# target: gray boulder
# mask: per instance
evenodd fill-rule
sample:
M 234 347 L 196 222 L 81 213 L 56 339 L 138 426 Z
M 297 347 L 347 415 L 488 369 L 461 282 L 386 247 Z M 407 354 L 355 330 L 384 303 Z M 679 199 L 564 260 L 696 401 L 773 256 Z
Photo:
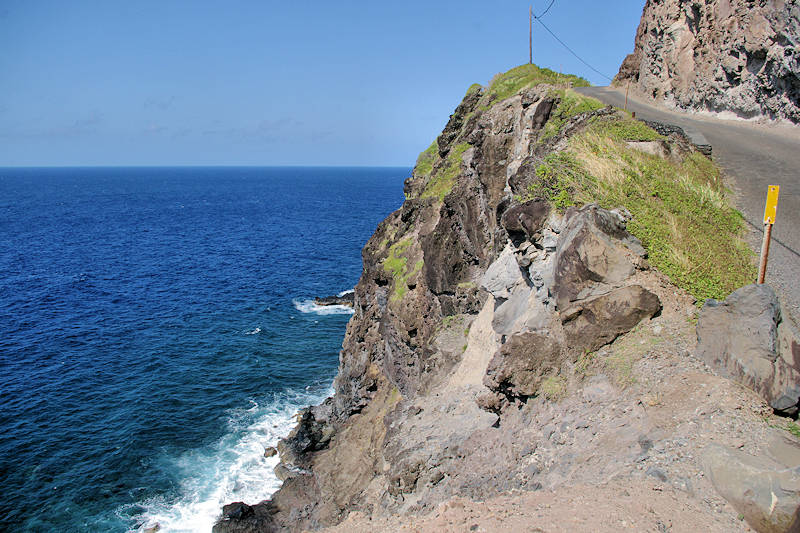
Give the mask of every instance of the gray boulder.
M 575 351 L 593 351 L 615 340 L 618 336 L 631 330 L 642 320 L 654 316 L 661 308 L 660 300 L 656 295 L 638 285 L 630 285 L 609 292 L 600 296 L 584 301 L 577 302 L 564 317 L 564 331 L 568 346 Z
M 618 214 L 604 209 L 595 204 L 589 204 L 580 209 L 570 208 L 565 215 L 565 225 L 559 236 L 554 274 L 554 287 L 557 306 L 562 311 L 567 309 L 576 301 L 597 293 L 603 293 L 621 283 L 633 274 L 636 268 L 636 262 L 645 256 L 645 251 L 638 240 L 626 230 L 624 218 Z
M 791 325 L 782 321 L 780 307 L 776 294 L 769 285 L 746 285 L 733 293 L 724 301 L 708 300 L 700 313 L 697 326 L 697 343 L 696 355 L 723 376 L 736 381 L 756 391 L 777 411 L 786 414 L 796 414 L 800 397 L 800 348 Z
M 481 287 L 485 289 L 496 298 L 506 299 L 510 297 L 514 287 L 518 284 L 524 284 L 524 279 L 514 253 L 513 248 L 509 245 L 504 249 L 500 255 L 489 267 L 486 271 L 481 281 Z
M 800 467 L 797 463 L 787 465 L 772 458 L 751 456 L 742 451 L 729 448 L 716 444 L 710 444 L 703 452 L 701 459 L 707 476 L 719 494 L 729 502 L 744 518 L 753 529 L 760 533 L 800 533 Z M 790 447 L 797 448 L 796 442 Z

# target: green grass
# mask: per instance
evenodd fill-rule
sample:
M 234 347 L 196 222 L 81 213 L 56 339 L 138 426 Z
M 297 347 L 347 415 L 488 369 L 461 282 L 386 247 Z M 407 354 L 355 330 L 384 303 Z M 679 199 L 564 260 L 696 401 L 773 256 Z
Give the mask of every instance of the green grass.
M 569 152 L 557 152 L 546 155 L 543 163 L 536 168 L 536 180 L 528 188 L 528 193 L 526 197 L 519 199 L 523 202 L 535 198 L 542 198 L 547 200 L 558 210 L 563 212 L 566 208 L 576 205 L 574 200 L 575 188 L 575 183 L 583 183 L 589 179 L 576 159 Z
M 795 437 L 800 438 L 800 426 L 798 423 L 791 420 L 788 421 L 784 424 L 772 423 L 769 417 L 765 417 L 764 421 L 769 427 L 786 431 L 793 435 Z
M 680 161 L 671 161 L 627 147 L 624 140 L 631 137 L 639 139 L 653 134 L 631 123 L 627 117 L 598 121 L 585 131 L 571 138 L 569 146 L 564 152 L 548 155 L 536 172 L 537 178 L 529 191 L 529 197 L 545 197 L 560 209 L 595 201 L 605 208 L 624 207 L 634 216 L 627 227 L 642 243 L 648 252 L 650 263 L 702 303 L 707 298 L 723 299 L 737 288 L 752 282 L 755 276 L 753 254 L 741 238 L 744 228 L 742 215 L 731 207 L 721 182 L 719 169 L 702 154 L 692 153 Z
M 546 68 L 541 68 L 532 64 L 525 64 L 512 69 L 495 77 L 492 81 L 484 97 L 487 102 L 496 103 L 514 95 L 524 88 L 544 83 L 555 85 L 565 85 L 570 84 L 576 87 L 590 86 L 588 81 L 577 76 L 558 73 Z
M 789 421 L 783 429 L 784 429 L 790 433 L 794 436 L 800 438 L 800 427 L 797 423 Z
M 633 374 L 633 367 L 638 357 L 629 351 L 616 349 L 609 355 L 598 360 L 604 370 L 620 388 L 624 388 L 635 383 L 636 380 Z
M 562 376 L 549 376 L 543 380 L 539 388 L 538 393 L 542 395 L 549 400 L 556 402 L 566 397 L 567 391 L 567 380 Z
M 463 321 L 463 316 L 459 315 L 448 315 L 443 318 L 441 322 L 441 327 L 448 328 L 452 325 L 457 321 L 459 322 Z
M 468 89 L 465 95 L 465 97 L 470 95 L 471 94 L 479 91 L 482 89 L 482 85 L 478 83 L 473 83 Z
M 455 183 L 457 177 L 461 171 L 462 155 L 471 145 L 467 143 L 461 143 L 451 148 L 446 161 L 446 165 L 441 165 L 434 171 L 420 197 L 421 199 L 430 198 L 437 198 L 441 202 L 446 195 L 450 193 Z
M 434 165 L 438 157 L 438 145 L 437 140 L 434 140 L 432 144 L 424 151 L 419 154 L 415 168 L 417 176 L 426 177 L 430 176 Z
M 424 260 L 418 260 L 414 265 L 413 269 L 409 270 L 407 263 L 408 262 L 407 253 L 412 241 L 410 238 L 405 238 L 389 247 L 389 253 L 383 264 L 384 271 L 392 275 L 393 281 L 393 292 L 391 298 L 392 301 L 399 301 L 404 297 L 408 290 L 408 280 L 416 275 L 421 271 L 424 264 Z
M 621 119 L 595 121 L 590 127 L 590 131 L 595 131 L 598 135 L 621 141 L 652 141 L 665 139 L 665 137 L 638 120 L 626 116 Z
M 584 96 L 570 90 L 560 90 L 555 92 L 554 96 L 560 98 L 559 104 L 556 109 L 552 112 L 550 117 L 543 130 L 540 140 L 544 140 L 553 137 L 558 134 L 565 123 L 570 119 L 582 113 L 588 112 L 603 108 L 605 106 L 598 100 L 590 97 Z

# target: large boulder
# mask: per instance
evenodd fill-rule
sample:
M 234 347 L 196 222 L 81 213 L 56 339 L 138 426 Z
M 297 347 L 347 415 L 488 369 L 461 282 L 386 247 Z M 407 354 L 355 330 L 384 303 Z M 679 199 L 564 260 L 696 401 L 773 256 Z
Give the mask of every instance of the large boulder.
M 774 290 L 767 284 L 742 286 L 724 301 L 708 300 L 700 313 L 697 326 L 697 343 L 696 355 L 723 376 L 736 381 L 752 389 L 764 397 L 775 410 L 787 414 L 796 414 L 800 397 L 800 349 L 791 325 L 782 321 L 780 306 Z
M 503 226 L 512 239 L 518 242 L 526 239 L 531 241 L 535 241 L 538 233 L 540 233 L 550 213 L 551 209 L 549 202 L 543 199 L 535 199 L 522 203 L 513 205 L 504 212 L 501 220 Z
M 662 309 L 659 298 L 651 292 L 638 285 L 629 285 L 581 302 L 571 308 L 571 313 L 565 316 L 564 331 L 568 346 L 577 351 L 594 351 L 632 329 L 643 319 L 650 318 Z
M 565 225 L 559 236 L 554 274 L 554 287 L 556 302 L 559 310 L 567 310 L 577 300 L 584 299 L 593 294 L 603 293 L 620 284 L 634 273 L 637 264 L 645 255 L 645 251 L 638 240 L 626 230 L 624 218 L 619 214 L 602 208 L 595 204 L 589 204 L 580 209 L 570 208 L 565 215 Z
M 560 367 L 563 350 L 561 345 L 550 337 L 539 333 L 528 332 L 512 336 L 494 355 L 489 363 L 483 382 L 492 391 L 499 392 L 509 397 L 529 397 L 537 394 L 541 384 L 545 377 Z
M 711 444 L 704 450 L 701 458 L 706 475 L 719 494 L 727 500 L 744 518 L 751 527 L 759 533 L 800 533 L 800 464 L 796 460 L 800 453 L 797 442 L 791 442 L 787 439 L 776 437 L 768 453 L 774 457 L 760 456 L 756 457 L 739 450 L 735 450 L 718 444 Z M 787 464 L 779 458 L 789 459 L 793 462 Z

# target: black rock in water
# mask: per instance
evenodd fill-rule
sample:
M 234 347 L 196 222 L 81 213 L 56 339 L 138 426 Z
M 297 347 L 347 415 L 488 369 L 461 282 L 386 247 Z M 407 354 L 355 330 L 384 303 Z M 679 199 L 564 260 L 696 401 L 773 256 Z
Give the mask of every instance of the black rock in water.
M 314 304 L 322 306 L 341 305 L 352 307 L 354 306 L 354 292 L 350 291 L 340 296 L 335 296 L 321 297 L 315 298 Z
M 254 515 L 253 509 L 248 505 L 242 502 L 236 502 L 223 506 L 223 519 L 232 519 L 237 520 L 250 517 Z

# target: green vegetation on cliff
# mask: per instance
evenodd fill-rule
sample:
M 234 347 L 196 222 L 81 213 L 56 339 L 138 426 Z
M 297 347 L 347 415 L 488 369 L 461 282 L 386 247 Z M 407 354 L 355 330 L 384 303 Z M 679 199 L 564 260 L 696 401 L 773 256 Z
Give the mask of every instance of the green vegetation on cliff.
M 536 197 L 548 199 L 561 213 L 569 207 L 595 202 L 606 208 L 624 207 L 633 215 L 628 227 L 642 242 L 648 251 L 650 263 L 701 302 L 707 298 L 724 298 L 735 289 L 752 281 L 754 275 L 753 254 L 742 240 L 743 218 L 730 204 L 717 165 L 696 151 L 683 156 L 676 152 L 666 157 L 646 152 L 660 150 L 658 145 L 637 147 L 636 142 L 660 143 L 665 137 L 620 110 L 611 115 L 590 117 L 588 125 L 567 140 L 567 149 L 545 155 L 527 192 L 516 197 L 519 202 Z M 563 134 L 563 127 L 579 115 L 604 108 L 601 102 L 570 90 L 570 86 L 588 86 L 587 80 L 533 65 L 521 65 L 495 77 L 484 90 L 476 83 L 467 90 L 464 101 L 472 103 L 457 111 L 450 123 L 461 129 L 447 154 L 442 160 L 436 140 L 419 156 L 414 175 L 422 181 L 411 194 L 423 199 L 436 199 L 441 202 L 453 188 L 462 170 L 462 155 L 471 145 L 463 141 L 467 126 L 475 114 L 484 113 L 495 104 L 535 85 L 547 84 L 548 95 L 557 102 L 537 139 L 538 146 Z
M 424 151 L 419 155 L 415 167 L 416 173 L 420 176 L 429 177 L 432 171 L 434 163 L 435 163 L 438 157 L 438 144 L 435 139 L 432 144 Z
M 383 267 L 386 272 L 392 275 L 394 284 L 393 292 L 391 297 L 392 301 L 397 301 L 401 300 L 408 290 L 408 283 L 409 279 L 417 275 L 421 270 L 425 263 L 421 260 L 417 261 L 410 271 L 407 264 L 408 260 L 407 255 L 408 250 L 412 243 L 411 238 L 404 238 L 389 247 L 389 256 L 384 260 Z
M 566 89 L 561 89 L 553 92 L 553 96 L 559 98 L 559 104 L 551 115 L 539 140 L 544 140 L 552 137 L 558 134 L 565 123 L 570 119 L 582 113 L 593 111 L 605 107 L 599 100 L 581 95 L 573 91 Z
M 701 302 L 708 298 L 722 299 L 739 287 L 752 282 L 755 274 L 751 251 L 742 240 L 743 218 L 730 204 L 717 165 L 698 152 L 666 158 L 648 153 L 629 145 L 627 141 L 649 141 L 663 138 L 645 125 L 628 117 L 618 115 L 596 120 L 581 133 L 571 138 L 565 151 L 548 155 L 536 171 L 537 180 L 529 187 L 530 196 L 545 197 L 561 210 L 569 206 L 595 202 L 606 208 L 625 207 L 633 216 L 627 228 L 641 240 L 648 252 L 650 263 Z
M 514 95 L 524 88 L 540 84 L 548 84 L 556 86 L 566 86 L 581 87 L 590 85 L 588 81 L 583 78 L 573 75 L 559 73 L 546 68 L 541 68 L 533 64 L 525 64 L 498 75 L 491 81 L 485 96 L 487 103 L 501 101 Z
M 429 180 L 424 190 L 421 195 L 422 199 L 435 197 L 442 201 L 447 194 L 452 190 L 455 180 L 461 171 L 462 155 L 470 146 L 468 143 L 462 143 L 451 148 L 446 160 L 445 164 L 439 166 Z

